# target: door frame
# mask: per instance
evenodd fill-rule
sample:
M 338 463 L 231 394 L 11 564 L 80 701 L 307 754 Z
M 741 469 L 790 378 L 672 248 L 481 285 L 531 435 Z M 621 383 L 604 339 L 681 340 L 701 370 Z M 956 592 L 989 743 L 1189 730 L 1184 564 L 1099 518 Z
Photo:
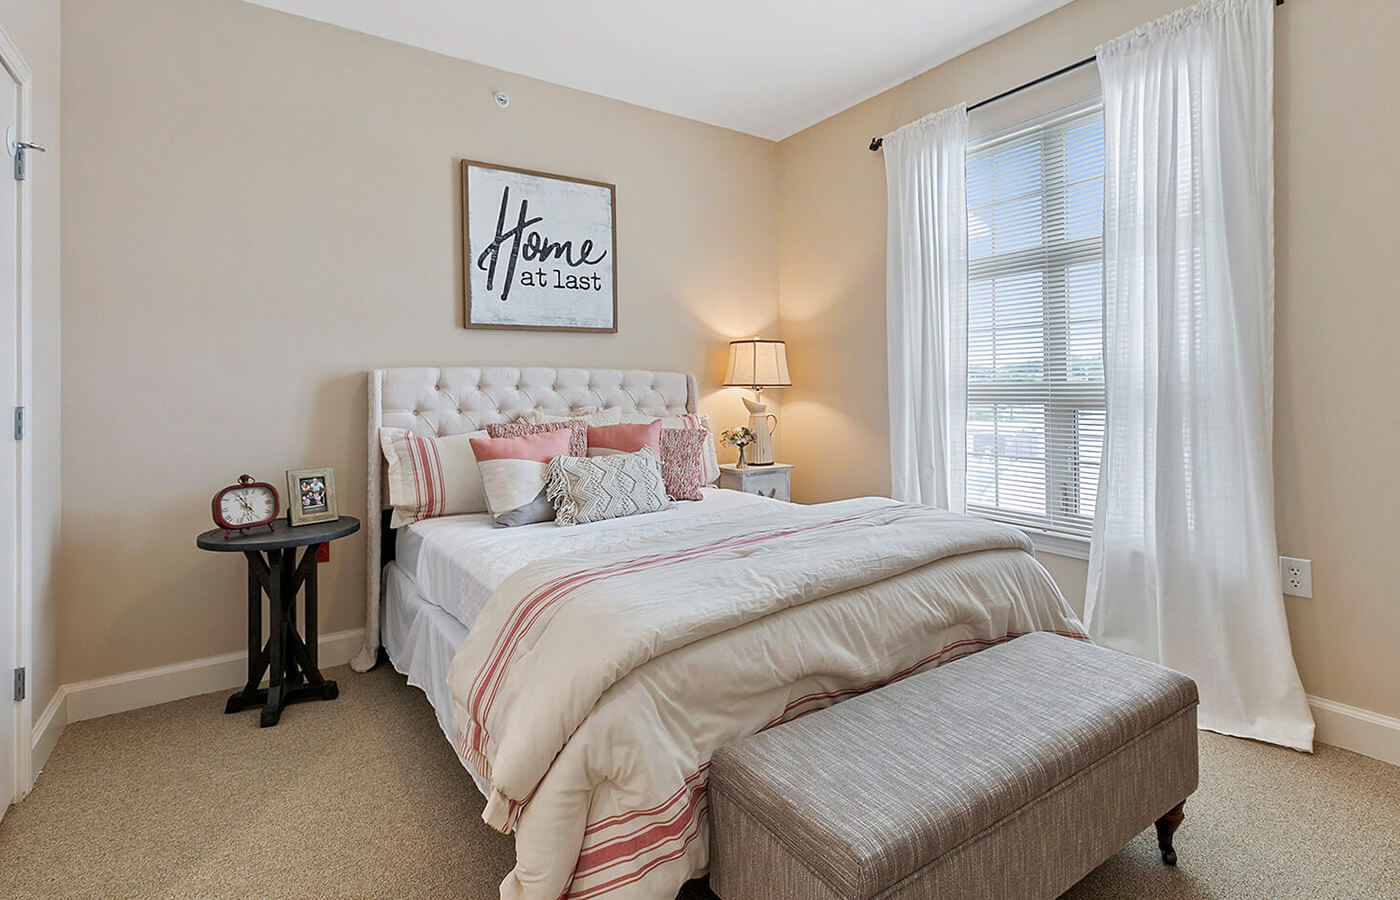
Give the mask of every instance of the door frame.
M 33 742 L 32 649 L 33 572 L 32 438 L 28 432 L 17 448 L 18 483 L 17 488 L 17 617 L 15 633 L 17 637 L 17 665 L 26 668 L 26 698 L 13 706 L 16 719 L 15 738 L 15 801 L 22 799 L 33 786 L 32 759 Z M 26 408 L 26 431 L 33 401 L 32 280 L 33 257 L 32 194 L 29 180 L 18 182 L 17 260 L 18 348 L 19 403 Z M 0 26 L 0 64 L 18 85 L 17 135 L 19 140 L 32 140 L 32 71 L 7 33 Z M 5 672 L 4 687 L 9 687 L 9 675 Z M 12 176 L 12 172 L 0 173 L 0 177 Z M 8 159 L 8 155 L 0 153 L 0 159 Z

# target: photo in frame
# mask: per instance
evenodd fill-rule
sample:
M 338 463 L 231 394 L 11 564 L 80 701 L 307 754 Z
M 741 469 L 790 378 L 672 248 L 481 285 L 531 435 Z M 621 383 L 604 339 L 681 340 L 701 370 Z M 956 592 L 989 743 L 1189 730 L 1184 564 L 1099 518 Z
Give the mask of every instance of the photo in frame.
M 332 467 L 320 467 L 287 471 L 288 510 L 290 526 L 297 526 L 332 521 L 338 518 L 333 471 Z
M 467 160 L 462 161 L 465 321 L 468 328 L 617 332 L 615 188 L 610 184 Z

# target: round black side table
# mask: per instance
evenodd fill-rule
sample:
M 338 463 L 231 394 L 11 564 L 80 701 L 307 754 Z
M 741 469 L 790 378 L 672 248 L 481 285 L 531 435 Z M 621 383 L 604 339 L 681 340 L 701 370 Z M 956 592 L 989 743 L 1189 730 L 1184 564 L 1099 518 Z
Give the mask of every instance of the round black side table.
M 245 688 L 228 699 L 226 714 L 261 705 L 260 727 L 276 726 L 286 704 L 305 700 L 332 699 L 339 695 L 336 683 L 323 678 L 317 664 L 317 553 L 319 546 L 360 530 L 358 518 L 343 516 L 333 521 L 294 527 L 279 518 L 268 531 L 266 526 L 227 537 L 221 527 L 199 534 L 196 546 L 208 551 L 244 553 L 248 564 L 248 679 Z M 297 633 L 296 594 L 303 590 L 305 618 L 305 640 Z M 268 594 L 269 637 L 265 645 L 262 640 L 262 593 Z M 269 678 L 268 689 L 258 688 L 265 672 Z M 299 562 L 296 555 L 298 547 L 304 547 Z

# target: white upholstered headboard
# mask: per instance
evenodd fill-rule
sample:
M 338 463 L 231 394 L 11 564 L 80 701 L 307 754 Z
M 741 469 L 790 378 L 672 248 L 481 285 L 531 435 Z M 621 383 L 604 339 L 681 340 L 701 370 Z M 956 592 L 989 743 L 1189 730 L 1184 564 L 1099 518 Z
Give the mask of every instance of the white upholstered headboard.
M 407 428 L 423 435 L 436 436 L 480 430 L 490 424 L 510 422 L 526 411 L 538 409 L 558 416 L 583 407 L 615 408 L 657 416 L 675 415 L 696 411 L 698 387 L 694 376 L 683 373 L 641 370 L 487 367 L 375 369 L 369 372 L 367 445 L 368 451 L 367 515 L 366 644 L 350 665 L 357 671 L 368 671 L 376 663 L 379 645 L 381 568 L 384 521 L 382 511 L 386 508 L 385 465 L 379 441 L 380 426 Z

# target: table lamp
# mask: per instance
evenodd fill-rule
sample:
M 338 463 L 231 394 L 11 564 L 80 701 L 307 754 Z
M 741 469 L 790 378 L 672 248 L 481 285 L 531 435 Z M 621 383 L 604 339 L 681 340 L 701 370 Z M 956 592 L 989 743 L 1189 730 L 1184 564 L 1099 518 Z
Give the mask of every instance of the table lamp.
M 751 388 L 755 393 L 755 400 L 743 399 L 750 414 L 748 426 L 758 438 L 748 449 L 749 465 L 773 465 L 771 435 L 778 422 L 776 415 L 768 413 L 766 404 L 761 403 L 761 391 L 766 387 L 771 388 L 791 386 L 784 341 L 764 340 L 756 336 L 752 339 L 731 341 L 728 368 L 723 382 L 724 386 Z

